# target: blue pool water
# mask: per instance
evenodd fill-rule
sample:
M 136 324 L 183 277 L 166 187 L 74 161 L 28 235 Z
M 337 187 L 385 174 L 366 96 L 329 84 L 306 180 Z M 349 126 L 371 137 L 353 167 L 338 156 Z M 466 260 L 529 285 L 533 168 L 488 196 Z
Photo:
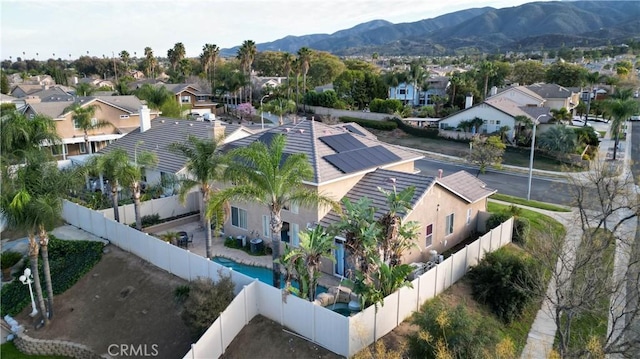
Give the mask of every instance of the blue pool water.
M 219 264 L 232 269 L 238 272 L 248 276 L 252 278 L 256 278 L 262 282 L 267 284 L 272 285 L 273 281 L 273 273 L 271 269 L 262 267 L 251 266 L 239 263 L 229 259 L 221 257 L 213 257 L 212 261 Z M 327 288 L 319 285 L 316 290 L 316 294 L 327 292 Z M 294 287 L 298 288 L 297 282 L 292 282 Z M 281 281 L 283 286 L 285 281 Z

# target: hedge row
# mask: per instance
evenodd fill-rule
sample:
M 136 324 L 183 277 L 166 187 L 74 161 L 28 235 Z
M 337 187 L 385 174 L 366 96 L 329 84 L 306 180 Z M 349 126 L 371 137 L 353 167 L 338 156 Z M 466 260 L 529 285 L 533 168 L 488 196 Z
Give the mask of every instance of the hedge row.
M 399 127 L 396 123 L 389 121 L 370 120 L 344 116 L 339 118 L 339 120 L 344 123 L 353 122 L 366 128 L 369 128 L 386 131 L 391 131 Z
M 398 128 L 402 129 L 405 132 L 409 134 L 417 137 L 428 138 L 438 138 L 439 133 L 438 129 L 430 128 L 421 128 L 412 126 L 407 124 L 401 120 L 397 118 L 392 118 L 388 120 L 396 124 Z

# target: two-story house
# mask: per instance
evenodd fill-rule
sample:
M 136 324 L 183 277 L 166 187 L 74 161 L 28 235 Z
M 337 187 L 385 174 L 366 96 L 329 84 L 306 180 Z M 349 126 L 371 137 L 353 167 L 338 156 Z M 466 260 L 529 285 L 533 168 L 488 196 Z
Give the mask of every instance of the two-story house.
M 388 98 L 402 101 L 404 105 L 408 105 L 416 107 L 434 105 L 433 96 L 445 96 L 450 83 L 448 77 L 444 76 L 432 76 L 427 79 L 424 89 L 411 83 L 401 83 L 396 86 L 390 86 L 389 91 Z
M 110 143 L 136 128 L 140 125 L 140 108 L 144 106 L 143 102 L 134 96 L 91 96 L 76 98 L 72 101 L 59 101 L 43 102 L 36 98 L 30 99 L 25 107 L 24 112 L 26 116 L 31 117 L 37 115 L 42 115 L 52 118 L 55 122 L 57 134 L 61 138 L 62 144 L 54 146 L 50 146 L 53 154 L 63 159 L 70 156 L 96 152 Z M 82 107 L 95 106 L 94 121 L 108 121 L 112 126 L 89 130 L 90 149 L 86 148 L 84 133 L 73 120 L 74 113 L 69 108 L 74 103 L 79 103 Z M 158 112 L 147 109 L 150 119 L 159 116 Z
M 208 113 L 219 115 L 219 114 L 216 110 L 217 103 L 213 102 L 211 94 L 202 91 L 197 85 L 181 83 L 182 84 L 173 84 L 157 83 L 153 86 L 161 86 L 166 88 L 173 93 L 179 104 L 188 108 L 187 113 L 196 113 L 200 115 L 204 115 Z

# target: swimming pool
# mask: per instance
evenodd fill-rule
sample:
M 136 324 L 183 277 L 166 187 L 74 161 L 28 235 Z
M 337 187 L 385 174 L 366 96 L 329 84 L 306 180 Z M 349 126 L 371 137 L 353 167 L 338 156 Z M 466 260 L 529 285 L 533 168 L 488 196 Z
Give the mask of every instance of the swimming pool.
M 222 257 L 213 257 L 212 261 L 219 264 L 232 269 L 238 272 L 248 276 L 252 278 L 256 278 L 262 282 L 267 284 L 272 285 L 273 281 L 273 273 L 271 269 L 263 267 L 252 266 L 239 263 L 229 259 Z M 318 285 L 316 289 L 316 294 L 327 292 L 327 288 L 322 286 Z M 293 283 L 292 283 L 294 287 L 298 288 L 298 283 L 294 281 Z M 281 280 L 282 285 L 284 286 L 284 280 Z

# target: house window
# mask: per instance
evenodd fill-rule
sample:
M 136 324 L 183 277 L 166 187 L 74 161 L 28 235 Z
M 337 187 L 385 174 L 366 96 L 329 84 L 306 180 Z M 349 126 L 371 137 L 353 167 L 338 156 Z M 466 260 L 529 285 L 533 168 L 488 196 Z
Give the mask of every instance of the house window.
M 79 147 L 80 153 L 86 153 L 87 151 L 86 152 L 86 147 L 84 142 L 80 142 L 82 143 L 79 143 Z
M 496 125 L 500 125 L 501 124 L 501 120 L 496 120 Z
M 489 123 L 490 124 L 495 124 L 495 121 L 494 120 L 490 120 Z
M 407 94 L 407 90 L 405 89 L 398 89 L 398 93 L 399 95 L 403 95 Z
M 262 233 L 265 238 L 271 238 L 270 218 L 271 217 L 267 215 L 263 215 L 262 217 L 262 221 L 263 233 Z
M 426 238 L 425 247 L 426 248 L 430 247 L 432 245 L 433 237 L 433 224 L 429 224 L 426 228 L 425 235 Z
M 73 125 L 75 130 L 81 129 L 80 128 L 79 123 L 75 120 L 73 120 Z
M 452 213 L 446 217 L 445 231 L 445 235 L 449 235 L 453 233 L 454 227 L 454 213 Z
M 292 222 L 290 232 L 292 240 L 291 243 L 295 246 L 297 247 L 299 244 L 299 225 L 295 223 L 293 223 Z
M 61 145 L 54 145 L 50 147 L 53 155 L 60 155 L 64 153 L 63 146 L 66 146 L 63 144 Z
M 291 203 L 290 209 L 291 213 L 296 214 L 300 213 L 299 212 L 299 205 L 295 203 Z
M 91 121 L 91 126 L 96 126 L 98 122 L 97 118 L 92 118 Z
M 232 226 L 244 229 L 247 229 L 247 214 L 246 210 L 235 207 L 231 207 L 231 214 Z
M 466 223 L 468 226 L 471 222 L 472 210 L 470 207 L 469 209 L 467 209 Z
M 30 114 L 29 115 L 29 119 L 34 119 L 35 115 L 32 113 Z
M 128 119 L 131 117 L 128 115 L 120 115 L 119 118 L 122 119 Z
M 191 103 L 191 96 L 187 95 L 186 96 L 182 96 L 180 97 L 181 103 L 185 104 L 186 103 Z

